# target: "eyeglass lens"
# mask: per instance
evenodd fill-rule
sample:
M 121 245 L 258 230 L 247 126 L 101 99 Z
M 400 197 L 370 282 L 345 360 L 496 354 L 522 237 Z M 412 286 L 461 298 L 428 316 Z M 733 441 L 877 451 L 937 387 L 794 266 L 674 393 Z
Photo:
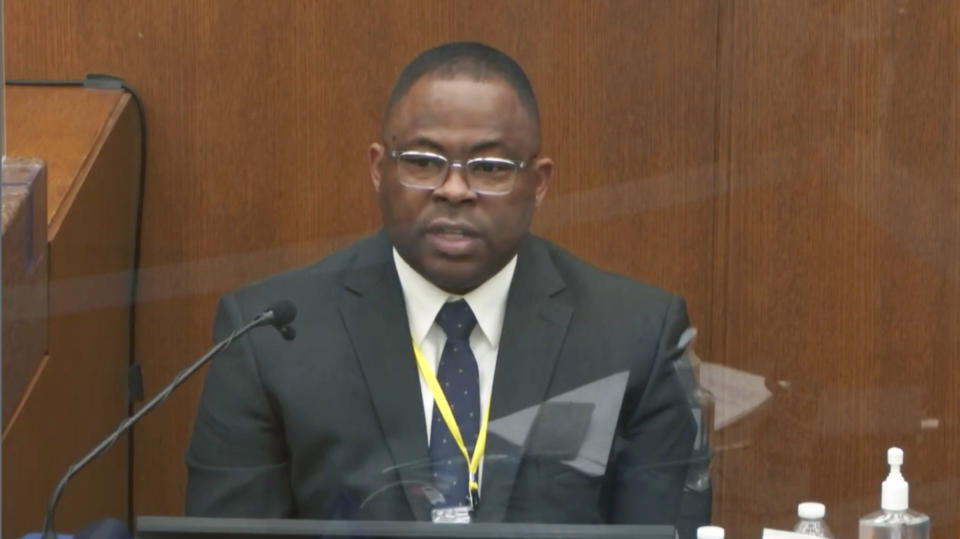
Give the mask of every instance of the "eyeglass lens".
M 497 193 L 511 190 L 518 168 L 516 164 L 508 160 L 499 158 L 475 158 L 466 162 L 463 167 L 467 181 L 471 189 L 478 192 L 486 192 Z M 436 188 L 444 182 L 447 176 L 450 164 L 447 160 L 439 156 L 416 154 L 402 154 L 397 157 L 404 182 L 415 187 L 428 188 Z

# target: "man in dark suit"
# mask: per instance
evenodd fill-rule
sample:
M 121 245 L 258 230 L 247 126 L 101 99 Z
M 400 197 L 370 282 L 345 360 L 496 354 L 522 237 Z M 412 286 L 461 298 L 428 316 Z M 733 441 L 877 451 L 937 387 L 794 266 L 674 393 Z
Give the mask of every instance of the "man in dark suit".
M 452 43 L 423 52 L 401 73 L 386 106 L 380 140 L 368 150 L 371 175 L 383 216 L 384 229 L 312 265 L 260 281 L 222 298 L 214 325 L 217 340 L 280 298 L 297 302 L 296 339 L 286 343 L 276 332 L 260 331 L 245 335 L 213 361 L 207 375 L 186 460 L 189 472 L 185 510 L 191 515 L 396 520 L 440 520 L 466 514 L 479 521 L 675 523 L 694 439 L 695 425 L 673 363 L 683 352 L 676 346 L 688 324 L 684 301 L 663 291 L 594 268 L 528 231 L 533 213 L 547 191 L 554 163 L 539 154 L 539 113 L 524 71 L 504 53 L 477 43 Z

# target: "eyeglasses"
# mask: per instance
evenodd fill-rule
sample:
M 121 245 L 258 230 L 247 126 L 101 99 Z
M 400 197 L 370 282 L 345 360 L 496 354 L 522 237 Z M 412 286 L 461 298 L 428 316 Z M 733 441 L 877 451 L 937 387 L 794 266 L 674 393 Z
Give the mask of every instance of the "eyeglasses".
M 451 168 L 461 168 L 470 190 L 478 194 L 491 195 L 506 195 L 513 189 L 519 170 L 528 166 L 528 162 L 496 157 L 478 157 L 466 160 L 451 160 L 441 155 L 429 152 L 392 150 L 389 154 L 393 159 L 397 160 L 400 174 L 398 179 L 401 184 L 410 188 L 426 190 L 435 190 L 445 182 Z

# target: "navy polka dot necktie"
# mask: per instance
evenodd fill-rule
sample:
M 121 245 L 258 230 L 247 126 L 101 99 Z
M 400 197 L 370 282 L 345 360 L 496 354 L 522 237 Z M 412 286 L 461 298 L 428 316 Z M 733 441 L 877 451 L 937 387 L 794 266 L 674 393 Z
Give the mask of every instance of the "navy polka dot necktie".
M 480 423 L 480 400 L 477 362 L 469 346 L 469 337 L 477 321 L 465 300 L 459 300 L 444 304 L 437 317 L 436 322 L 446 333 L 447 339 L 441 355 L 437 371 L 437 378 L 455 418 L 468 453 L 472 456 L 478 435 Z M 444 502 L 437 507 L 450 507 L 470 505 L 468 466 L 435 403 L 432 418 L 430 448 L 434 487 L 444 496 Z

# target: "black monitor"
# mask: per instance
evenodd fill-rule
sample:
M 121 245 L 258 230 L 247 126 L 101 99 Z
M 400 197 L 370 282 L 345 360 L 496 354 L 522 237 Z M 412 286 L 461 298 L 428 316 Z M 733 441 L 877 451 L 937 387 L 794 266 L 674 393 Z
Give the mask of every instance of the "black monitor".
M 594 525 L 503 523 L 439 524 L 426 522 L 249 519 L 143 516 L 137 518 L 137 539 L 251 539 L 267 537 L 445 538 L 494 539 L 611 539 L 617 538 L 648 539 L 676 539 L 675 527 L 662 525 Z

